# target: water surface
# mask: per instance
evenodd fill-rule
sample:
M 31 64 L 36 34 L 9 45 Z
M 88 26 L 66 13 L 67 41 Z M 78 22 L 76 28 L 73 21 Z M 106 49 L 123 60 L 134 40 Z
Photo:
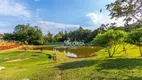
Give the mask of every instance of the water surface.
M 82 58 L 83 57 L 84 58 L 85 57 L 98 56 L 94 53 L 100 50 L 101 49 L 103 49 L 101 47 L 93 46 L 44 46 L 43 45 L 42 50 L 54 50 L 55 52 L 59 52 L 57 51 L 62 52 L 66 55 L 66 56 L 74 58 Z M 38 48 L 34 48 L 36 49 L 40 49 L 42 47 L 36 47 Z
M 67 47 L 63 46 L 65 47 L 55 47 L 54 50 L 57 51 L 64 52 L 65 55 L 69 57 L 75 57 L 73 58 L 79 57 L 77 58 L 86 57 L 96 56 L 95 52 L 100 51 L 98 50 L 103 49 L 101 47 L 91 46 L 77 46 L 71 47 Z

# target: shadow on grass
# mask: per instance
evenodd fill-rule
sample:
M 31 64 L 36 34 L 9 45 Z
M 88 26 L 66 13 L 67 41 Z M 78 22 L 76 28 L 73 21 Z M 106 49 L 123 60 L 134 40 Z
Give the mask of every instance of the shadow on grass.
M 128 76 L 128 79 L 127 80 L 142 80 L 142 77 L 137 77 L 137 76 Z M 126 80 L 126 79 L 125 80 Z
M 133 69 L 137 67 L 138 67 L 142 66 L 142 58 L 120 58 L 116 59 L 112 59 L 104 60 L 102 63 L 97 66 L 98 67 L 100 68 L 97 70 L 110 69 L 126 69 L 130 70 L 128 69 Z M 141 67 L 141 68 L 142 68 L 142 67 Z
M 95 65 L 96 65 L 96 69 L 95 67 L 96 70 L 111 69 L 129 69 L 127 70 L 142 66 L 142 58 L 124 58 L 126 59 L 122 58 L 116 58 L 118 59 L 113 59 L 99 60 L 88 60 L 78 61 L 72 62 L 64 63 L 58 66 L 57 67 L 61 70 L 71 69 L 78 68 L 89 67 Z
M 99 77 L 98 76 L 96 77 L 90 78 L 90 80 L 142 80 L 142 77 L 132 76 L 126 76 L 113 78 L 109 78 Z M 125 77 L 125 78 L 124 79 L 124 77 Z
M 76 68 L 80 68 L 92 66 L 96 64 L 99 64 L 97 63 L 101 61 L 99 60 L 81 60 L 83 61 L 78 61 L 72 62 L 64 63 L 58 66 L 57 67 L 61 70 L 72 69 Z

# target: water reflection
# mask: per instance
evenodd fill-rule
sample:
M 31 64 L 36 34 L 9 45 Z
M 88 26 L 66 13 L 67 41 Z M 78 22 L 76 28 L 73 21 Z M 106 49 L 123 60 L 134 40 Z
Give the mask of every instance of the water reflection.
M 101 49 L 103 49 L 101 47 L 93 46 L 44 46 L 38 47 L 40 46 L 36 47 L 35 46 L 34 50 L 40 50 L 42 47 L 42 50 L 54 50 L 55 52 L 60 51 L 58 52 L 63 52 L 66 56 L 74 58 L 80 58 L 85 57 L 98 56 L 94 53 L 100 50 Z
M 96 52 L 101 49 L 103 49 L 101 47 L 91 46 L 78 46 L 68 47 L 65 46 L 61 47 L 56 47 L 54 48 L 56 52 L 57 51 L 64 52 L 65 55 L 69 57 L 75 58 L 79 57 L 77 58 L 83 57 L 87 57 L 96 56 L 95 52 Z
M 69 57 L 77 58 L 77 55 L 75 53 L 69 52 L 64 51 L 64 54 Z

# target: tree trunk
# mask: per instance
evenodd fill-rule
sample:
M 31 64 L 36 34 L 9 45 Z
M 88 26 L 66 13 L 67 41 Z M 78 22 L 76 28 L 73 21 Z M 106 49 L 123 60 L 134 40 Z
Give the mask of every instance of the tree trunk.
M 112 56 L 110 52 L 109 52 L 108 52 L 110 59 Z
M 142 50 L 141 46 L 139 46 L 140 55 L 142 58 Z
M 123 50 L 125 53 L 126 55 L 127 53 L 126 48 L 124 42 L 123 45 Z
M 114 56 L 115 52 L 113 52 L 111 56 L 112 58 Z
M 108 48 L 108 52 L 110 58 L 111 56 L 112 58 L 110 48 Z
M 24 45 L 22 45 L 25 52 L 27 51 L 26 46 Z
M 40 49 L 40 50 L 42 54 L 43 48 Z

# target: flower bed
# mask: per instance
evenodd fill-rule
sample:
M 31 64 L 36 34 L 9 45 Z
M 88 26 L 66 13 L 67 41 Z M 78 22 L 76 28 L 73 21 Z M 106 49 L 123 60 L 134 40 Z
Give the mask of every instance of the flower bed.
M 2 41 L 0 41 L 0 50 L 4 50 L 8 49 L 15 48 L 20 46 L 21 45 L 14 42 Z

